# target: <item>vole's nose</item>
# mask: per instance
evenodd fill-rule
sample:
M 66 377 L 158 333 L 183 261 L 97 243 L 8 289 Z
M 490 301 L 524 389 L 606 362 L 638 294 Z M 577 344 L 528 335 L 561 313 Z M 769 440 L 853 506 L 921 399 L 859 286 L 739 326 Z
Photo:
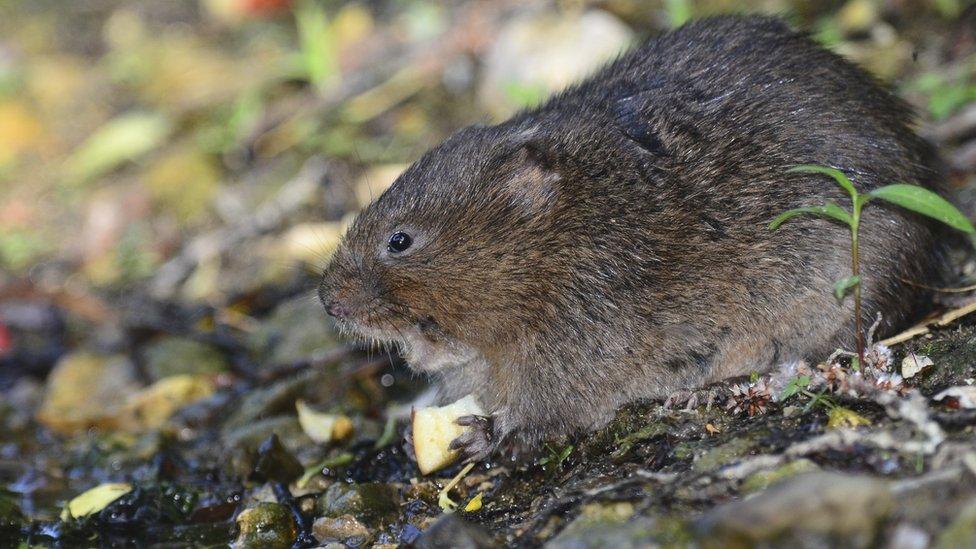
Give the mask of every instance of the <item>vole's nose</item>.
M 328 314 L 333 317 L 340 319 L 347 317 L 349 314 L 349 309 L 342 303 L 336 300 L 331 300 L 325 307 Z

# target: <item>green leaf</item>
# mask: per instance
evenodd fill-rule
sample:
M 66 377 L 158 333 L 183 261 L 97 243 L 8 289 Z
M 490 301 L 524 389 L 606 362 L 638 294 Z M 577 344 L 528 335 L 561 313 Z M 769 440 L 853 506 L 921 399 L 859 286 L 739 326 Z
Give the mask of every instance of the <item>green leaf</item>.
M 131 112 L 120 116 L 109 121 L 97 130 L 67 159 L 65 167 L 68 179 L 74 182 L 83 183 L 111 171 L 125 162 L 136 159 L 160 146 L 169 135 L 172 129 L 172 123 L 162 114 L 142 112 Z
M 860 283 L 860 276 L 851 276 L 838 280 L 834 285 L 834 294 L 837 299 L 842 300 L 847 291 L 856 286 Z
M 301 61 L 306 76 L 311 83 L 318 87 L 320 91 L 326 91 L 336 84 L 339 78 L 339 70 L 333 28 L 329 23 L 325 11 L 318 3 L 307 0 L 300 3 L 295 11 L 296 23 L 299 37 Z
M 844 173 L 837 169 L 829 167 L 816 165 L 799 165 L 787 170 L 788 173 L 815 173 L 827 175 L 833 178 L 837 183 L 849 193 L 852 198 L 858 194 L 856 189 L 853 184 Z
M 779 403 L 798 393 L 809 385 L 811 377 L 804 375 L 792 379 L 788 382 L 779 396 Z
M 849 225 L 853 222 L 849 213 L 833 203 L 829 203 L 823 206 L 815 206 L 792 209 L 780 214 L 769 224 L 769 228 L 773 230 L 777 229 L 782 223 L 791 218 L 799 215 L 808 214 L 831 218 Z
M 957 208 L 937 194 L 920 186 L 905 184 L 893 184 L 873 190 L 868 195 L 881 199 L 937 220 L 963 232 L 972 233 L 976 230 L 971 223 Z
M 669 20 L 672 27 L 679 27 L 692 18 L 692 3 L 688 0 L 666 0 L 665 5 Z

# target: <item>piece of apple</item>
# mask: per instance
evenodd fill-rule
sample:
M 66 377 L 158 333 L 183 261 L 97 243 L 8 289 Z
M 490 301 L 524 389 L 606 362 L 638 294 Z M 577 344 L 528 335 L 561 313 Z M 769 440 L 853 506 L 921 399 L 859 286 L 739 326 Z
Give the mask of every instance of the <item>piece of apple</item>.
M 453 403 L 442 407 L 430 407 L 412 410 L 412 429 L 414 449 L 419 470 L 425 475 L 438 470 L 454 462 L 458 457 L 458 452 L 449 448 L 450 443 L 468 428 L 456 424 L 456 419 L 468 415 L 486 415 L 472 394 Z

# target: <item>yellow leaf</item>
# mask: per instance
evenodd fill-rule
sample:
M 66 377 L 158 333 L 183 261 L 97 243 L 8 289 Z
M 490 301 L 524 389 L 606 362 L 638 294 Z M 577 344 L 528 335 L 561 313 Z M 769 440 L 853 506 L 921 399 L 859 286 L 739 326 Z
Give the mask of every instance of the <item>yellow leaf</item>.
M 483 493 L 479 492 L 470 500 L 464 508 L 464 512 L 474 512 L 480 510 L 483 506 Z
M 127 401 L 121 424 L 135 431 L 142 431 L 161 427 L 175 412 L 191 403 L 210 396 L 215 392 L 215 386 L 208 376 L 185 374 L 166 377 L 133 395 Z
M 296 407 L 299 423 L 305 433 L 314 441 L 320 444 L 324 444 L 334 440 L 340 440 L 350 435 L 353 429 L 353 424 L 347 416 L 319 412 L 311 408 L 302 400 L 296 400 Z
M 871 424 L 871 421 L 850 409 L 838 406 L 832 409 L 829 413 L 829 417 L 827 427 L 831 429 L 842 428 L 854 428 L 860 426 L 866 426 Z
M 99 512 L 110 504 L 131 491 L 133 487 L 127 483 L 108 483 L 97 486 L 82 493 L 70 501 L 60 517 L 62 521 L 67 521 L 73 518 L 81 518 Z

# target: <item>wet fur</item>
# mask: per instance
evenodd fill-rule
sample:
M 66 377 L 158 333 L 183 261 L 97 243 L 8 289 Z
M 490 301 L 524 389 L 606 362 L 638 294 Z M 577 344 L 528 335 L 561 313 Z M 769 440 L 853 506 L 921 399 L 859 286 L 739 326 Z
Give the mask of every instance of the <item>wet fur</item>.
M 640 398 L 654 398 L 730 376 L 766 371 L 786 361 L 818 358 L 852 341 L 852 303 L 835 301 L 831 284 L 850 273 L 848 229 L 825 219 L 799 218 L 772 232 L 766 226 L 778 213 L 797 206 L 849 201 L 828 177 L 786 173 L 791 166 L 808 163 L 840 167 L 863 190 L 894 182 L 911 182 L 941 191 L 942 177 L 932 149 L 913 132 L 909 108 L 866 74 L 773 18 L 723 17 L 697 21 L 645 43 L 585 81 L 500 125 L 465 128 L 423 156 L 357 218 L 323 278 L 321 299 L 345 303 L 351 313 L 342 321 L 351 331 L 384 341 L 407 341 L 405 354 L 412 367 L 441 379 L 446 401 L 473 391 L 493 415 L 495 434 L 529 442 L 601 426 L 619 405 Z M 938 285 L 945 273 L 945 239 L 936 225 L 905 211 L 874 202 L 865 209 L 861 231 L 864 315 L 867 324 L 882 312 L 882 335 L 906 324 L 928 303 L 930 295 L 902 280 Z M 383 254 L 389 233 L 400 228 L 418 235 L 412 251 L 398 258 Z

